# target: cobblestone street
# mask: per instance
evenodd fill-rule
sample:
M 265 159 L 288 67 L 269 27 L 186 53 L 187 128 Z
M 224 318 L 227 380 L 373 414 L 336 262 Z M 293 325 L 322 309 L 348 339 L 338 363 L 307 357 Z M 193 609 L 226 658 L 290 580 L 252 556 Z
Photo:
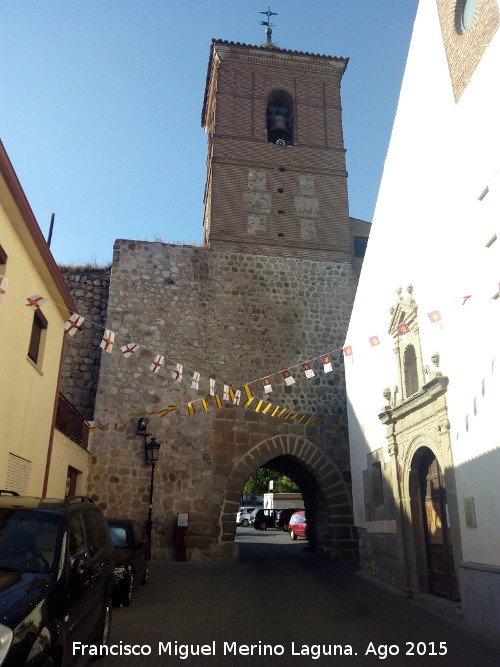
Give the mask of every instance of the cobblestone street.
M 500 664 L 500 649 L 470 633 L 460 625 L 372 584 L 347 568 L 333 564 L 312 553 L 304 551 L 305 541 L 291 542 L 287 534 L 271 530 L 264 532 L 239 528 L 237 537 L 241 555 L 241 563 L 187 563 L 153 562 L 149 585 L 136 589 L 130 608 L 115 608 L 111 641 L 118 651 L 127 644 L 139 646 L 150 655 L 105 657 L 99 664 L 103 667 L 130 665 L 180 665 L 216 667 L 220 665 L 231 667 L 250 665 L 277 667 L 288 665 L 375 665 L 381 662 L 395 665 L 408 664 L 465 667 Z M 159 655 L 160 642 L 165 652 Z M 191 654 L 204 651 L 202 655 Z

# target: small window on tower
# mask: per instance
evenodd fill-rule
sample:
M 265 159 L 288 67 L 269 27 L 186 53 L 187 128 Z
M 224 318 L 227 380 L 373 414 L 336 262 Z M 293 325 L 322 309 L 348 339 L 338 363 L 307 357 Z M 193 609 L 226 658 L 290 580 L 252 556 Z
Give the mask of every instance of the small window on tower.
M 364 237 L 356 237 L 355 235 L 354 239 L 354 256 L 358 258 L 363 258 L 365 255 L 367 244 L 368 239 Z

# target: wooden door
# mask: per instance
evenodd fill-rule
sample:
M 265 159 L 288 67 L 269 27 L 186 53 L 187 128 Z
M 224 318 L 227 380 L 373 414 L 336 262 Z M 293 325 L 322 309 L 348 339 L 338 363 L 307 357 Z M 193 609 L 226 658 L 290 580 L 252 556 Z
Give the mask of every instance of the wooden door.
M 456 601 L 460 600 L 457 577 L 455 571 L 446 490 L 444 476 L 434 455 L 429 451 L 428 455 L 423 457 L 421 473 L 421 485 L 428 574 L 429 592 L 434 595 Z

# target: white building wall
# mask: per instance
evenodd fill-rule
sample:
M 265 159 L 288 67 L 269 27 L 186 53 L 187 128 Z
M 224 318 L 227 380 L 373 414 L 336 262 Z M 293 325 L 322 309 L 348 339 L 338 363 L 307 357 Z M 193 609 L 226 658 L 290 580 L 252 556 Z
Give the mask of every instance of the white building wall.
M 346 343 L 353 347 L 353 357 L 346 359 L 346 368 L 355 524 L 366 528 L 362 475 L 367 466 L 366 454 L 385 445 L 386 428 L 377 417 L 386 402 L 381 393 L 386 385 L 392 389 L 397 382 L 394 342 L 387 332 L 390 320 L 388 308 L 396 304 L 395 288 L 412 283 L 418 308 L 423 362 L 433 368 L 430 357 L 436 349 L 440 355 L 440 370 L 451 379 L 447 395 L 460 516 L 463 561 L 496 566 L 500 566 L 500 480 L 499 383 L 500 363 L 500 299 L 492 299 L 500 287 L 500 97 L 498 86 L 500 67 L 500 31 L 495 35 L 459 102 L 455 103 L 435 0 L 422 0 L 418 10 L 396 117 Z M 474 497 L 477 528 L 465 527 L 463 498 Z M 443 322 L 431 324 L 426 314 L 439 309 Z M 374 334 L 380 337 L 381 345 L 372 349 L 367 339 Z M 499 239 L 488 248 L 484 247 L 496 231 Z M 480 202 L 480 196 L 488 186 L 489 192 Z M 473 295 L 463 306 L 463 296 Z

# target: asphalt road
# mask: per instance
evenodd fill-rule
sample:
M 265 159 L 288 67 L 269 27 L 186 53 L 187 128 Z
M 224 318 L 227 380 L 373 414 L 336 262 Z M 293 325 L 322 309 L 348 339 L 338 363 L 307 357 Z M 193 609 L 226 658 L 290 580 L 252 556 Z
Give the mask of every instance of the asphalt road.
M 347 568 L 330 563 L 318 555 L 304 550 L 305 540 L 291 541 L 287 534 L 273 530 L 261 531 L 239 528 L 237 534 L 241 557 L 240 563 L 187 563 L 153 562 L 149 585 L 136 589 L 130 608 L 115 608 L 111 640 L 118 655 L 102 658 L 99 667 L 116 667 L 124 665 L 210 667 L 336 665 L 341 667 L 385 664 L 445 667 L 487 667 L 500 665 L 500 648 L 479 638 L 456 623 L 443 618 L 364 579 Z M 135 646 L 140 656 L 124 655 L 127 646 Z

